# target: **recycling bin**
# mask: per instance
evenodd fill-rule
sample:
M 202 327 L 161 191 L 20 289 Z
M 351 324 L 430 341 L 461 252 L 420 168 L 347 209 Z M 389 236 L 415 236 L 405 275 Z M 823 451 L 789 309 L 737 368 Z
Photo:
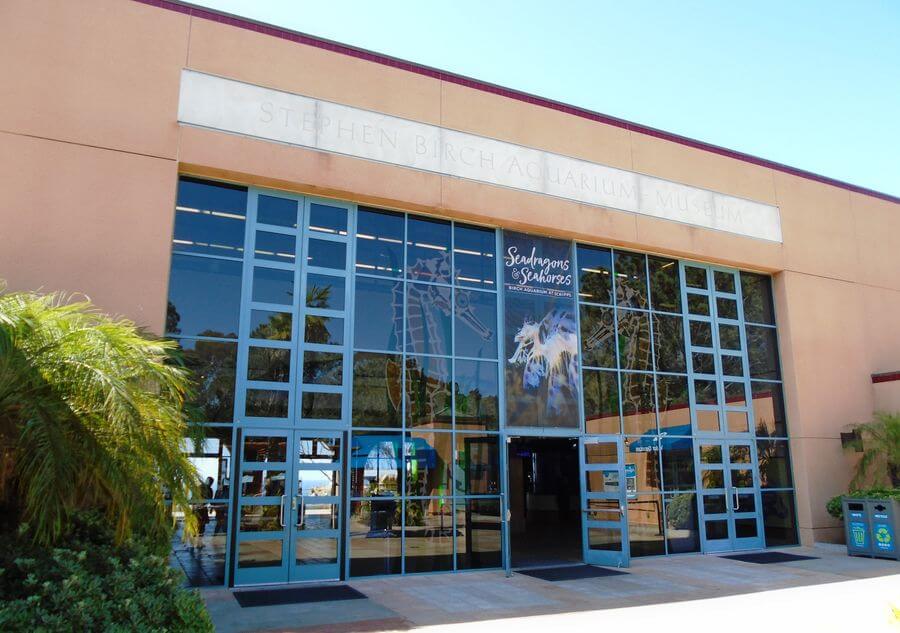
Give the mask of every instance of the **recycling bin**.
M 897 536 L 900 531 L 900 503 L 892 499 L 866 499 L 845 497 L 842 501 L 844 516 L 846 543 L 849 555 L 889 558 L 900 560 L 900 551 L 897 544 Z

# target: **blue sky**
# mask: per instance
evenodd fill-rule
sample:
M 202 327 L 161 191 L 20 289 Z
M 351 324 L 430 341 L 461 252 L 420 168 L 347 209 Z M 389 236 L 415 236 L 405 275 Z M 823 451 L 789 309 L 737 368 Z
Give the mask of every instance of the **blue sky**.
M 571 1 L 497 0 L 379 0 L 333 0 L 329 2 L 302 0 L 193 0 L 199 4 L 543 96 L 769 159 L 900 197 L 900 1 L 896 0 L 755 0 L 751 2 L 712 0 L 575 0 Z

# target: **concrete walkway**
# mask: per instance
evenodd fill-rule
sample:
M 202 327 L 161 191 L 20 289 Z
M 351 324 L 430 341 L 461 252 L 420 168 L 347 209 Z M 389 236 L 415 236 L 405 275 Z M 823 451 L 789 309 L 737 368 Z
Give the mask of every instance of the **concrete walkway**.
M 621 631 L 640 632 L 655 626 L 667 631 L 696 631 L 785 630 L 786 620 L 796 621 L 796 631 L 888 630 L 900 633 L 900 622 L 893 624 L 891 606 L 900 609 L 900 562 L 847 557 L 843 547 L 822 545 L 811 548 L 792 548 L 791 553 L 819 557 L 815 560 L 763 565 L 735 561 L 716 556 L 693 555 L 635 560 L 627 575 L 558 582 L 549 582 L 516 573 L 509 579 L 500 571 L 355 580 L 348 583 L 366 595 L 368 599 L 263 607 L 241 608 L 227 589 L 203 589 L 203 594 L 218 630 L 224 633 L 291 631 L 391 631 L 423 627 L 427 630 L 492 630 L 511 628 L 542 631 L 581 630 L 599 631 L 598 625 L 620 625 Z

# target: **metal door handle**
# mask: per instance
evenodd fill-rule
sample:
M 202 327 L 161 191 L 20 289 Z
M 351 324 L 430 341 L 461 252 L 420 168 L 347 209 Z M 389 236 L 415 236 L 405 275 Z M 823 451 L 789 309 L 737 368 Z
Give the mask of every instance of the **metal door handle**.
M 298 497 L 295 499 L 299 499 L 299 505 L 297 521 L 296 526 L 297 528 L 303 527 L 305 523 L 305 519 L 304 512 L 305 505 L 304 501 L 302 497 Z
M 739 510 L 740 508 L 739 497 L 736 486 L 731 489 L 733 490 L 734 510 L 735 512 Z
M 281 495 L 280 502 L 279 522 L 281 527 L 285 527 L 284 512 L 284 504 L 286 495 Z

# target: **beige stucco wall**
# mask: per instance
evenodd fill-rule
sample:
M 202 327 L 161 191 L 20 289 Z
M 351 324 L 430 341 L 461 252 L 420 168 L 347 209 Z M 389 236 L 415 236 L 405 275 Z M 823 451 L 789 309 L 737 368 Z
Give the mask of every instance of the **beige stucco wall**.
M 408 72 L 126 0 L 95 0 L 87 4 L 54 0 L 8 0 L 0 5 L 0 170 L 0 275 L 15 289 L 61 289 L 86 293 L 105 310 L 123 314 L 158 332 L 163 326 L 176 179 L 179 171 L 474 220 L 493 225 L 639 249 L 774 273 L 781 350 L 798 492 L 799 519 L 803 541 L 837 538 L 836 524 L 824 513 L 823 502 L 847 483 L 852 456 L 840 450 L 839 434 L 848 424 L 869 418 L 877 400 L 869 374 L 900 369 L 900 339 L 895 324 L 900 308 L 900 205 L 686 146 Z M 193 128 L 180 128 L 176 122 L 180 70 L 184 67 L 493 137 L 780 206 L 785 243 L 777 244 L 493 186 Z

